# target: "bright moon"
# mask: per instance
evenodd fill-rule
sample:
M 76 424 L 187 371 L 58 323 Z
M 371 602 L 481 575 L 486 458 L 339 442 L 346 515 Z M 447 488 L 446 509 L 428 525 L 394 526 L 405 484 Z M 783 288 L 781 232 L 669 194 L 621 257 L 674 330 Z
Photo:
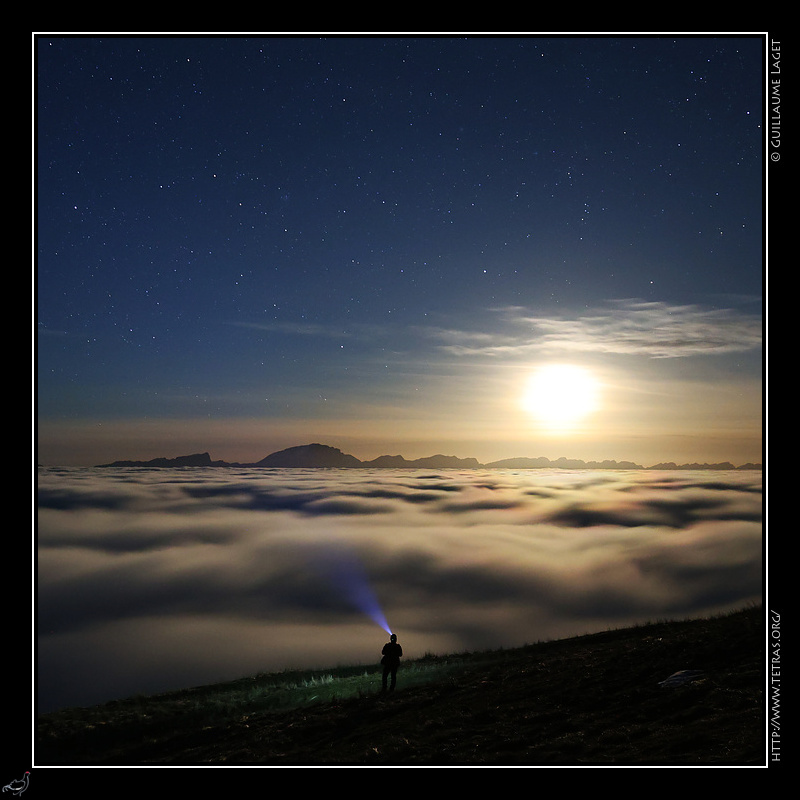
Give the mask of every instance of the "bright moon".
M 527 385 L 523 398 L 523 407 L 540 421 L 543 426 L 554 431 L 564 431 L 573 427 L 597 408 L 599 400 L 599 389 L 598 382 L 589 370 L 571 365 L 547 365 L 536 371 Z

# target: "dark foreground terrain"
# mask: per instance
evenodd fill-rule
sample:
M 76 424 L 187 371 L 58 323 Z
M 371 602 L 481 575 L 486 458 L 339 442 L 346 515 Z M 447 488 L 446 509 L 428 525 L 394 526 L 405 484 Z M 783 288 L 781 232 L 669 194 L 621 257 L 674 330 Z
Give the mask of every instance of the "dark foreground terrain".
M 658 623 L 531 645 L 519 649 L 446 657 L 428 657 L 400 669 L 397 691 L 382 696 L 376 671 L 369 667 L 369 689 L 354 694 L 277 710 L 250 710 L 239 704 L 209 712 L 226 685 L 112 703 L 90 709 L 72 709 L 40 717 L 37 726 L 35 765 L 142 765 L 165 766 L 209 765 L 326 766 L 766 766 L 765 619 L 761 608 L 709 619 Z M 680 670 L 699 670 L 692 680 L 670 687 L 659 683 Z

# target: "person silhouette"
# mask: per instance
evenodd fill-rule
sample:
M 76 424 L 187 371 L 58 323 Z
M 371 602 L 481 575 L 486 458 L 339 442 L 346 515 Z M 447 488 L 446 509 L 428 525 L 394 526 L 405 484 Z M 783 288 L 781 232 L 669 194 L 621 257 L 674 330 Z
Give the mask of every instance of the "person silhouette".
M 382 684 L 382 691 L 386 691 L 388 682 L 390 691 L 395 689 L 397 672 L 401 658 L 403 654 L 402 647 L 397 641 L 397 636 L 391 633 L 390 640 L 383 646 L 381 664 L 383 665 Z

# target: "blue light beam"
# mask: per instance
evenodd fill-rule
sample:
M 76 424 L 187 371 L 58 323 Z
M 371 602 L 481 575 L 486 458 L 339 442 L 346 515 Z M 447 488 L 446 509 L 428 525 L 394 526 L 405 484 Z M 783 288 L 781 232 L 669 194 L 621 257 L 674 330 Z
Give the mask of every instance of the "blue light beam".
M 365 614 L 388 633 L 392 633 L 382 609 L 381 605 L 371 586 L 369 579 L 361 563 L 355 555 L 348 551 L 337 548 L 325 549 L 324 557 L 318 562 L 333 587 L 356 609 Z

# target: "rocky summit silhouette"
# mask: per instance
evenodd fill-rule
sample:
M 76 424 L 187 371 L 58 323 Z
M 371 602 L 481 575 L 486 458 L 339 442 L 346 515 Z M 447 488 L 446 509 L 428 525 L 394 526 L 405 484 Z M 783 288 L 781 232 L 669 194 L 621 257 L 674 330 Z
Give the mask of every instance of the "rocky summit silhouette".
M 228 462 L 220 461 L 212 461 L 208 452 L 194 454 L 172 458 L 157 458 L 147 461 L 117 461 L 109 464 L 97 465 L 101 467 L 202 467 L 229 466 Z
M 362 462 L 355 457 L 344 453 L 337 448 L 315 443 L 309 445 L 292 447 L 272 454 L 257 462 L 254 466 L 267 467 L 294 468 L 353 468 L 362 466 Z
M 663 462 L 650 467 L 644 467 L 629 461 L 586 461 L 561 457 L 554 460 L 544 457 L 530 458 L 526 457 L 505 459 L 482 464 L 476 458 L 464 458 L 439 454 L 432 456 L 409 460 L 400 455 L 383 455 L 369 461 L 363 461 L 334 447 L 316 443 L 287 448 L 273 453 L 254 463 L 229 462 L 212 460 L 208 452 L 170 458 L 157 458 L 145 461 L 127 460 L 98 465 L 98 467 L 144 467 L 151 468 L 202 467 L 321 468 L 452 469 L 533 469 L 642 470 L 761 470 L 763 465 L 751 463 L 736 467 L 729 462 L 678 465 L 673 462 Z

